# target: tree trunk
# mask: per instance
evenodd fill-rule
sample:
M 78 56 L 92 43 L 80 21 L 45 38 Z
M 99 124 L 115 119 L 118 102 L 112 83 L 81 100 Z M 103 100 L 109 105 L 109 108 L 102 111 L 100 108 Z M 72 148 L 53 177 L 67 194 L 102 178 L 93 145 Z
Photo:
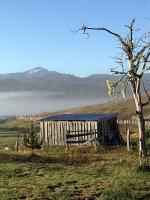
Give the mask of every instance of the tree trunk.
M 146 143 L 145 128 L 145 122 L 144 117 L 143 108 L 141 100 L 141 98 L 140 94 L 136 94 L 138 95 L 134 95 L 135 105 L 136 103 L 136 111 L 138 122 L 139 138 L 139 153 L 140 165 L 142 165 L 146 166 L 147 160 L 147 150 Z
M 140 165 L 146 165 L 147 161 L 147 151 L 146 144 L 145 129 L 145 124 L 142 114 L 140 114 L 142 113 L 138 114 L 138 120 L 139 136 L 139 151 Z

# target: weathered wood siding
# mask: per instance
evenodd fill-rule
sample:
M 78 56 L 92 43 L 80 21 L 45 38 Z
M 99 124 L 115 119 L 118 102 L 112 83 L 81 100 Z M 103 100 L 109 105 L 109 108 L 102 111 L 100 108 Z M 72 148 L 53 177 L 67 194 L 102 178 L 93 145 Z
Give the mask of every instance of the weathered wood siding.
M 86 122 L 80 121 L 72 121 L 74 122 L 68 121 L 48 121 L 50 122 L 44 121 L 46 122 L 40 122 L 40 135 L 43 139 L 44 140 L 46 145 L 54 146 L 57 145 L 66 145 L 66 136 L 67 132 L 72 132 L 70 133 L 75 134 L 79 136 L 71 139 L 75 141 L 87 140 L 91 137 L 85 133 L 89 132 L 89 133 L 95 130 L 97 130 L 97 122 L 93 121 L 84 121 Z
M 113 118 L 108 120 L 100 121 L 48 121 L 40 122 L 40 126 L 41 130 L 40 134 L 41 136 L 44 140 L 46 145 L 52 146 L 59 145 L 66 145 L 66 137 L 67 139 L 67 144 L 68 144 L 70 140 L 70 144 L 76 145 L 80 145 L 87 141 L 91 139 L 92 137 L 97 139 L 100 142 L 104 143 L 105 141 L 106 136 L 109 136 L 110 138 L 114 136 L 113 132 L 117 131 L 116 126 L 116 119 L 115 117 Z M 70 132 L 71 136 L 66 135 Z M 74 135 L 76 136 L 74 138 L 73 134 Z

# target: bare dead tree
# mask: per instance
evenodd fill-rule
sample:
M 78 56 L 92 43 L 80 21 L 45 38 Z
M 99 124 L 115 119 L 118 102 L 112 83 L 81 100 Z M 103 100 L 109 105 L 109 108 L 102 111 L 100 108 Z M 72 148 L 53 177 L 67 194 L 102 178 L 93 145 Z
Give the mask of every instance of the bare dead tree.
M 124 37 L 119 34 L 112 31 L 106 28 L 99 28 L 84 26 L 84 25 L 78 30 L 85 34 L 89 36 L 88 31 L 92 30 L 93 31 L 103 31 L 115 37 L 119 42 L 120 48 L 121 46 L 122 56 L 120 57 L 115 57 L 115 62 L 120 65 L 116 68 L 112 68 L 111 71 L 113 74 L 120 75 L 117 81 L 113 83 L 107 82 L 111 94 L 114 90 L 121 82 L 122 86 L 121 89 L 124 95 L 125 94 L 128 86 L 129 85 L 132 91 L 135 103 L 137 119 L 138 119 L 139 142 L 139 152 L 140 164 L 146 165 L 147 161 L 147 149 L 146 145 L 145 126 L 145 121 L 144 116 L 143 107 L 150 103 L 150 96 L 144 85 L 143 78 L 144 73 L 150 70 L 150 64 L 149 66 L 150 58 L 150 32 L 144 33 L 139 38 L 139 32 L 137 35 L 137 31 L 135 28 L 135 19 L 133 19 L 130 24 L 126 26 L 127 30 L 126 36 Z M 146 100 L 142 98 L 141 90 L 142 84 L 147 98 Z

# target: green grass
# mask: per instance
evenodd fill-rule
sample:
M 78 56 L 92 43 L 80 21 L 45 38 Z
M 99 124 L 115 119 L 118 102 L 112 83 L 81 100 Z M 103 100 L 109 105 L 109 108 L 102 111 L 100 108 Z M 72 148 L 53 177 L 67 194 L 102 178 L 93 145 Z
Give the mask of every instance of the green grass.
M 29 199 L 33 200 L 42 199 L 64 200 L 87 199 L 118 200 L 150 199 L 150 166 L 146 169 L 140 168 L 138 163 L 138 155 L 136 151 L 127 152 L 125 147 L 114 148 L 110 149 L 100 148 L 97 152 L 91 147 L 79 147 L 71 148 L 67 153 L 63 147 L 56 147 L 54 148 L 45 148 L 41 150 L 35 151 L 34 156 L 31 156 L 30 150 L 16 152 L 14 151 L 0 152 L 0 198 L 6 200 Z
M 20 120 L 17 119 L 13 120 L 9 120 L 5 122 L 1 123 L 3 122 L 0 123 L 0 128 L 26 128 L 30 127 L 30 126 L 32 122 L 30 121 L 24 120 Z M 35 126 L 38 126 L 38 122 L 36 122 L 34 121 Z
M 20 199 L 35 200 L 50 200 L 48 199 L 57 200 L 79 200 L 83 199 L 120 200 L 134 200 L 138 199 L 140 200 L 150 200 L 150 166 L 145 169 L 139 167 L 138 155 L 137 151 L 127 152 L 126 147 L 122 147 L 109 149 L 102 147 L 97 151 L 92 148 L 79 147 L 71 148 L 69 152 L 65 152 L 65 148 L 57 147 L 50 149 L 46 148 L 36 151 L 33 157 L 29 149 L 23 149 L 18 152 L 12 151 L 12 149 L 5 151 L 3 147 L 0 151 L 0 199 L 5 200 L 16 200 Z M 0 141 L 4 146 L 9 143 L 10 148 L 14 143 L 14 137 L 10 137 L 10 141 L 6 141 L 7 136 Z
M 16 138 L 17 140 L 18 132 L 16 131 L 0 131 L 0 151 L 2 151 L 7 147 L 8 147 L 13 150 L 15 146 Z M 19 137 L 20 143 L 24 142 L 23 141 L 23 136 L 21 133 Z

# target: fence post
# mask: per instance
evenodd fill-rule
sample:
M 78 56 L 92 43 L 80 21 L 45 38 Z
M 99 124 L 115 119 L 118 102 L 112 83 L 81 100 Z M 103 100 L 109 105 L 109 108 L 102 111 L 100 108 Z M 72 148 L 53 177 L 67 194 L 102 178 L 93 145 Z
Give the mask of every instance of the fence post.
M 127 134 L 127 118 L 125 121 L 125 130 Z
M 15 150 L 18 151 L 19 149 L 19 133 L 18 133 L 15 145 Z
M 95 132 L 94 136 L 95 136 L 94 140 L 95 142 L 94 147 L 97 152 L 97 142 L 96 133 L 96 129 Z
M 127 150 L 130 151 L 130 129 L 128 129 L 127 132 Z
M 69 149 L 68 136 L 67 138 L 69 131 L 67 129 L 66 138 L 66 153 Z

